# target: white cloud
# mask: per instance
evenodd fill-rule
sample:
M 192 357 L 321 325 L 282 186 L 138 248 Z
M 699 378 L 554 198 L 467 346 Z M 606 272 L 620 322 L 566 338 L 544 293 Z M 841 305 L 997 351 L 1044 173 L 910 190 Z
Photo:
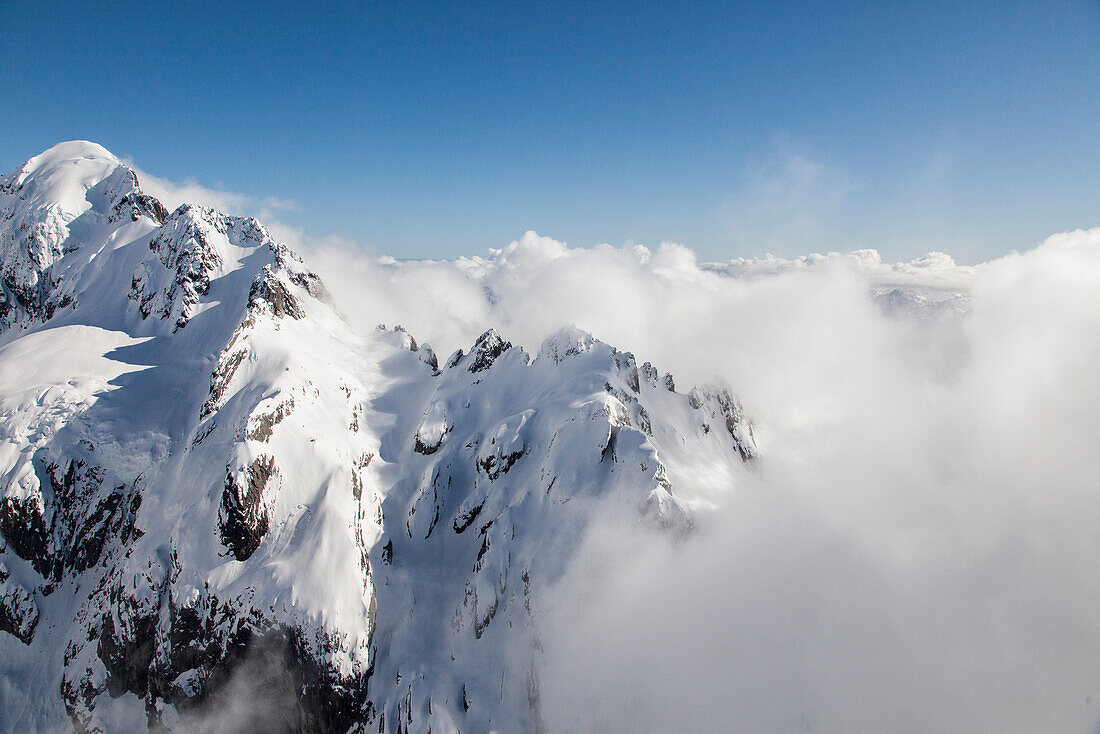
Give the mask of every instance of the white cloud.
M 838 273 L 787 273 L 751 283 L 760 290 L 739 311 L 762 325 L 717 348 L 710 363 L 750 376 L 737 384 L 768 439 L 765 459 L 752 484 L 731 495 L 728 507 L 701 520 L 698 536 L 678 547 L 619 528 L 604 528 L 590 540 L 571 576 L 547 600 L 550 624 L 543 704 L 552 726 L 571 731 L 597 731 L 605 724 L 631 731 L 1093 731 L 1100 719 L 1100 685 L 1096 517 L 1100 516 L 1100 381 L 1095 378 L 1100 336 L 1100 229 L 1054 237 L 1036 250 L 988 263 L 975 276 L 971 314 L 939 335 L 950 343 L 960 325 L 968 357 L 947 379 L 936 379 L 904 357 L 907 325 L 890 320 L 853 293 L 863 285 Z M 717 311 L 710 327 L 736 314 Z
M 294 211 L 300 208 L 294 200 L 281 199 L 274 197 L 257 197 L 246 194 L 207 187 L 200 184 L 192 179 L 179 183 L 152 175 L 128 163 L 138 175 L 140 185 L 145 192 L 157 198 L 171 211 L 183 203 L 188 203 L 213 208 L 228 214 L 254 216 L 266 221 L 273 218 L 279 212 Z
M 844 253 L 811 254 L 788 259 L 771 255 L 748 258 L 741 257 L 732 259 L 727 263 L 709 263 L 706 268 L 736 277 L 747 278 L 774 275 L 785 272 L 825 267 L 838 263 L 855 269 L 877 289 L 893 287 L 911 287 L 967 293 L 978 271 L 978 266 L 958 266 L 950 255 L 940 252 L 931 252 L 908 262 L 884 263 L 877 250 L 865 249 Z
M 1100 687 L 1100 538 L 1094 528 L 1100 509 L 1100 379 L 1100 229 L 1057 235 L 1032 251 L 967 268 L 938 253 L 903 264 L 884 263 L 874 251 L 707 267 L 681 246 L 574 249 L 532 233 L 487 257 L 448 262 L 409 262 L 359 257 L 339 247 L 316 247 L 308 254 L 354 324 L 400 323 L 444 353 L 467 345 L 488 325 L 531 350 L 559 325 L 572 322 L 676 375 L 679 386 L 719 379 L 732 384 L 757 422 L 764 458 L 749 485 L 732 488 L 725 507 L 699 516 L 696 536 L 678 546 L 613 523 L 597 525 L 571 573 L 539 603 L 544 627 L 543 711 L 556 730 L 709 731 L 1091 731 L 1100 720 Z M 896 286 L 969 291 L 971 308 L 960 318 L 926 321 L 888 317 L 868 293 L 876 287 Z M 672 484 L 689 494 L 692 477 L 675 476 Z

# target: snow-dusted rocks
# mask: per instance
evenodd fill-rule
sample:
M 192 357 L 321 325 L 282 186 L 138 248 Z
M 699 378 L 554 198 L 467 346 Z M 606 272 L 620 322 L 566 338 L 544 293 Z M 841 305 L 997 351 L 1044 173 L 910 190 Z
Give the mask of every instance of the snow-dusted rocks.
M 546 338 L 534 359 L 491 329 L 441 367 L 433 350 L 400 328 L 355 334 L 336 312 L 319 278 L 254 220 L 185 205 L 170 213 L 142 190 L 133 171 L 92 143 L 65 143 L 28 162 L 0 182 L 0 266 L 4 296 L 0 326 L 0 733 L 70 724 L 79 731 L 103 731 L 124 712 L 136 715 L 135 725 L 186 731 L 216 715 L 224 728 L 255 728 L 272 711 L 295 731 L 538 731 L 538 599 L 564 571 L 596 512 L 614 512 L 674 535 L 690 531 L 693 507 L 732 485 L 757 454 L 751 428 L 739 403 L 723 388 L 677 392 L 672 378 L 572 326 Z
M 211 283 L 234 266 L 240 253 L 260 247 L 270 250 L 274 259 L 281 249 L 255 219 L 225 216 L 212 210 L 185 204 L 169 215 L 149 244 L 153 256 L 140 263 L 132 275 L 129 298 L 137 303 L 143 317 L 155 316 L 172 324 L 173 330 L 184 327 L 198 309 L 202 297 L 207 295 Z M 279 315 L 301 316 L 293 299 L 281 284 L 275 270 L 269 265 L 253 283 L 249 293 L 249 301 L 264 300 Z M 285 261 L 277 264 L 285 267 Z
M 33 638 L 40 614 L 34 595 L 11 577 L 11 573 L 4 564 L 0 563 L 0 631 L 9 633 L 28 645 Z
M 436 403 L 429 408 L 416 433 L 414 440 L 414 451 L 426 455 L 434 453 L 438 450 L 444 439 L 453 427 L 453 423 L 449 420 L 446 408 L 443 404 Z

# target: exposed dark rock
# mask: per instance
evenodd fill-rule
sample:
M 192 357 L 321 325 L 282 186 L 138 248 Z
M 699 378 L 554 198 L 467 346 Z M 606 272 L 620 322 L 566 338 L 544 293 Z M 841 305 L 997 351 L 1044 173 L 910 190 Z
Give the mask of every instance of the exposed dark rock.
M 65 568 L 80 573 L 100 562 L 106 544 L 111 538 L 117 537 L 126 545 L 136 535 L 140 535 L 141 531 L 135 528 L 136 514 L 141 502 L 141 495 L 135 492 L 128 493 L 125 486 L 119 486 L 97 503 L 92 513 L 86 517 L 74 535 L 70 546 L 64 558 Z
M 550 359 L 556 364 L 560 364 L 568 358 L 587 352 L 595 345 L 596 341 L 592 335 L 573 326 L 558 331 L 545 339 L 539 350 L 538 358 Z
M 374 454 L 370 452 L 364 452 L 355 463 L 352 473 L 352 493 L 357 501 L 361 500 L 363 487 L 362 480 L 362 473 L 370 464 L 374 457 Z
M 493 454 L 479 459 L 477 463 L 477 467 L 479 471 L 484 471 L 490 480 L 495 480 L 501 475 L 507 472 L 525 453 L 523 449 L 500 456 Z
M 449 369 L 455 367 L 464 358 L 464 351 L 460 349 L 454 352 L 448 359 L 443 369 Z
M 279 317 L 284 317 L 288 316 L 294 319 L 304 318 L 305 314 L 300 303 L 274 273 L 266 267 L 264 272 L 253 282 L 249 294 L 249 308 L 255 308 L 260 307 L 261 302 L 267 304 L 274 316 Z
M 468 371 L 475 373 L 488 369 L 501 354 L 512 347 L 511 343 L 503 340 L 493 328 L 484 333 L 477 339 L 468 356 L 469 360 L 467 367 Z
M 157 616 L 150 615 L 128 616 L 125 600 L 120 600 L 126 629 L 118 629 L 109 614 L 99 632 L 97 652 L 107 671 L 106 691 L 115 698 L 128 692 L 148 700 L 159 699 L 176 707 L 182 723 L 211 720 L 228 722 L 235 734 L 332 734 L 347 732 L 363 715 L 371 669 L 344 679 L 319 660 L 301 638 L 296 629 L 268 622 L 254 610 L 246 613 L 211 596 L 202 598 L 197 605 L 178 608 L 167 602 L 170 629 L 158 647 Z M 95 686 L 67 681 L 62 690 L 73 714 L 79 711 L 80 695 L 95 697 Z M 160 730 L 159 712 L 149 707 L 151 729 Z M 322 643 L 319 652 L 323 658 L 331 643 Z M 74 724 L 79 731 L 79 717 L 74 715 Z M 248 716 L 238 715 L 243 707 Z
M 266 442 L 272 435 L 275 427 L 294 410 L 294 398 L 288 398 L 269 411 L 256 413 L 249 416 L 246 434 L 248 439 L 259 442 Z
M 114 222 L 125 220 L 136 221 L 145 216 L 160 226 L 170 215 L 167 210 L 159 200 L 154 197 L 136 190 L 128 194 L 115 203 L 109 216 L 109 221 Z
M 474 571 L 476 572 L 480 571 L 483 565 L 483 560 L 491 545 L 488 532 L 495 522 L 491 520 L 479 529 L 479 535 L 481 539 L 481 543 L 475 560 Z
M 39 610 L 33 594 L 28 591 L 12 579 L 8 569 L 0 562 L 0 631 L 10 633 L 25 644 L 31 644 L 39 619 Z
M 50 534 L 45 522 L 39 498 L 35 497 L 21 499 L 14 497 L 5 497 L 0 503 L 0 531 L 13 551 L 21 558 L 30 562 L 37 572 L 48 579 L 54 576 L 54 561 L 50 547 Z
M 258 457 L 247 470 L 247 485 L 242 487 L 237 478 L 237 474 L 228 466 L 222 498 L 221 509 L 219 514 L 221 541 L 239 561 L 247 560 L 255 551 L 268 529 L 268 515 L 263 503 L 263 490 L 276 472 L 274 457 Z
M 439 442 L 425 443 L 418 433 L 414 440 L 414 445 L 413 450 L 418 453 L 425 455 L 430 455 L 435 453 L 439 448 L 442 442 L 442 436 Z
M 461 534 L 477 519 L 483 508 L 485 502 L 483 502 L 465 511 L 458 514 L 453 521 L 453 528 L 455 532 Z
M 475 606 L 474 626 L 475 638 L 480 639 L 484 632 L 496 615 L 499 609 L 500 601 L 497 595 L 493 594 L 492 601 L 487 604 L 483 610 L 479 605 L 479 599 L 475 592 L 474 598 Z
M 137 302 L 143 319 L 153 315 L 161 319 L 176 318 L 173 330 L 185 327 L 201 297 L 209 292 L 211 274 L 221 265 L 221 258 L 207 237 L 204 226 L 225 232 L 226 226 L 225 218 L 210 211 L 184 204 L 167 217 L 158 233 L 151 241 L 149 247 L 156 256 L 156 261 L 147 261 L 138 266 L 132 278 L 129 298 Z M 156 286 L 160 279 L 154 272 L 158 263 L 172 275 L 169 284 L 163 288 Z
M 667 472 L 665 467 L 663 464 L 659 463 L 655 472 L 654 477 L 655 482 L 661 487 L 665 489 L 671 496 L 673 493 L 672 486 L 667 477 Z
M 204 419 L 220 408 L 224 397 L 237 370 L 249 353 L 249 348 L 240 342 L 244 341 L 245 335 L 255 322 L 251 315 L 243 320 L 234 333 L 229 343 L 219 356 L 217 365 L 211 374 L 209 397 L 204 403 L 200 412 L 200 419 Z
M 216 429 L 217 425 L 216 421 L 211 420 L 197 432 L 192 442 L 192 445 L 198 445 L 204 440 Z
M 219 711 L 240 709 L 240 695 L 250 696 L 248 720 L 238 720 L 237 734 L 332 734 L 347 732 L 361 715 L 366 699 L 366 676 L 347 679 L 339 679 L 325 666 L 314 659 L 294 629 L 277 627 L 259 633 L 244 627 L 233 635 L 222 657 L 212 664 L 198 694 L 173 700 L 185 722 L 192 716 L 204 718 L 217 715 Z
M 116 698 L 129 691 L 144 698 L 149 688 L 149 669 L 154 654 L 156 639 L 157 617 L 145 614 L 129 621 L 129 634 L 123 637 L 116 633 L 114 615 L 108 613 L 103 620 L 98 643 L 98 655 L 107 669 L 107 689 L 111 696 Z

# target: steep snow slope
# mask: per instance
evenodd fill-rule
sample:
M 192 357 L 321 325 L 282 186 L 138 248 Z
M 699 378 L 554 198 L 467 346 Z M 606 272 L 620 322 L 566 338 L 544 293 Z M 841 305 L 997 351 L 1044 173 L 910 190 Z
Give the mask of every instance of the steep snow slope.
M 662 533 L 690 533 L 692 511 L 730 489 L 757 454 L 750 424 L 730 392 L 717 388 L 677 392 L 672 377 L 573 328 L 550 335 L 534 359 L 492 330 L 444 362 L 400 328 L 355 334 L 338 314 L 319 279 L 256 221 L 185 205 L 170 213 L 141 190 L 135 173 L 94 143 L 58 144 L 0 181 L 0 631 L 0 732 L 33 730 L 69 723 L 79 731 L 114 731 L 155 724 L 172 730 L 401 731 L 539 731 L 537 596 L 563 572 L 587 527 L 602 512 L 626 513 Z

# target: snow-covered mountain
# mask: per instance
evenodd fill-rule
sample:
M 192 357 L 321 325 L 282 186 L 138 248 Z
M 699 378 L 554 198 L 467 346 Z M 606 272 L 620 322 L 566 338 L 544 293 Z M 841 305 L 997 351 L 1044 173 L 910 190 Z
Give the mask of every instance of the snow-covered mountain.
M 318 276 L 256 221 L 186 204 L 171 212 L 141 189 L 136 173 L 97 144 L 69 141 L 49 149 L 0 180 L 0 731 L 131 731 L 136 725 L 178 731 L 540 731 L 538 601 L 564 571 L 593 519 L 610 511 L 671 535 L 691 532 L 693 511 L 733 486 L 757 456 L 753 429 L 727 388 L 679 389 L 671 376 L 570 326 L 550 335 L 533 357 L 490 328 L 468 349 L 442 360 L 400 327 L 356 334 L 341 317 Z

